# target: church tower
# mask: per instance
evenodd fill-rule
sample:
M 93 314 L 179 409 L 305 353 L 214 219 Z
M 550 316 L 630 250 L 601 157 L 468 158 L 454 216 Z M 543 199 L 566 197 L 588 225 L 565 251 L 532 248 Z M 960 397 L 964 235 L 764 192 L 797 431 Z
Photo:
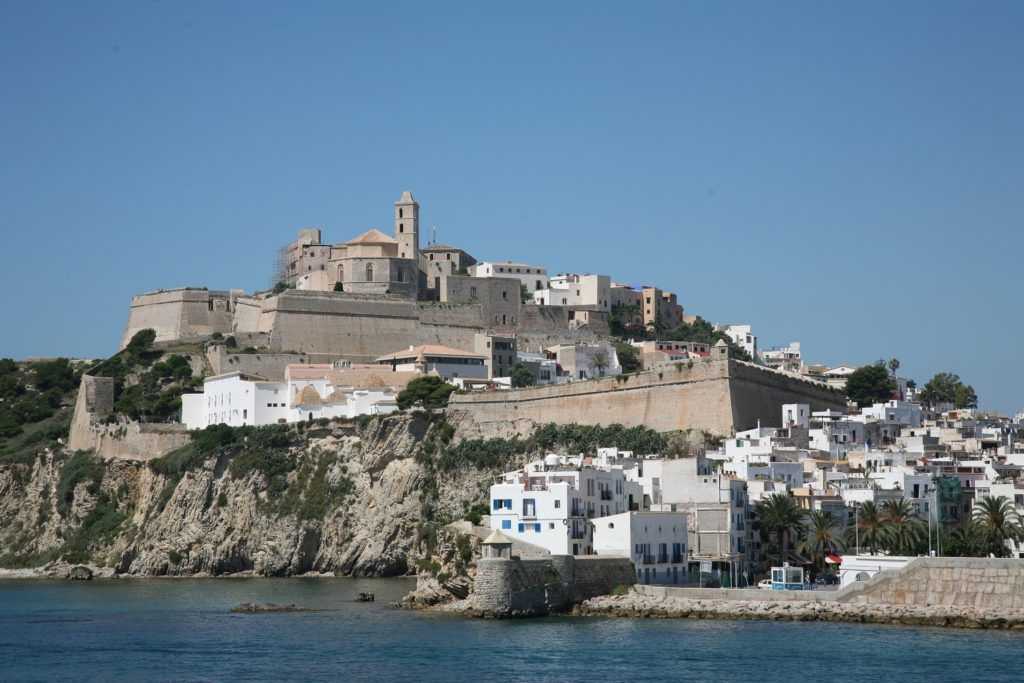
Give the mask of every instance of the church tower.
M 399 242 L 398 257 L 419 261 L 419 205 L 409 191 L 404 191 L 399 199 L 395 204 L 395 239 Z

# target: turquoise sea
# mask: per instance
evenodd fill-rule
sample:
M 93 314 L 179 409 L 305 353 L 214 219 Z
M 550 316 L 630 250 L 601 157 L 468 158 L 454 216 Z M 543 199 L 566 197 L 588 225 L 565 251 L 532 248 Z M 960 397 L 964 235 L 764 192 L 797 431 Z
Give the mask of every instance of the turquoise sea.
M 256 680 L 425 681 L 710 681 L 929 681 L 1021 681 L 1024 675 L 1019 656 L 1024 649 L 1024 634 L 873 626 L 764 622 L 597 619 L 562 617 L 533 620 L 484 621 L 393 609 L 389 604 L 413 586 L 410 580 L 294 579 L 168 579 L 84 582 L 0 581 L 0 678 L 4 681 L 94 680 L 99 681 L 244 681 Z M 292 603 L 325 611 L 307 613 L 231 614 L 230 608 L 242 602 Z M 358 591 L 374 591 L 375 603 L 353 602 Z

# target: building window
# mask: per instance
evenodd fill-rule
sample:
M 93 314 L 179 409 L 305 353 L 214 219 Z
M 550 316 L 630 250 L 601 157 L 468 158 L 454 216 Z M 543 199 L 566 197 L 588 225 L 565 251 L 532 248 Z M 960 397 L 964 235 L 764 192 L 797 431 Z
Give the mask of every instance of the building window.
M 399 225 L 399 233 L 403 233 L 404 232 L 404 228 L 402 224 L 400 222 Z
M 374 279 L 373 264 L 367 263 L 365 269 L 366 281 L 371 283 Z
M 399 209 L 399 218 L 402 218 L 404 215 L 404 209 L 400 208 Z
M 522 523 L 518 523 L 517 529 L 519 533 L 523 533 L 525 530 L 525 525 Z
M 511 528 L 511 520 L 502 520 L 501 524 L 501 528 L 504 530 L 510 530 Z

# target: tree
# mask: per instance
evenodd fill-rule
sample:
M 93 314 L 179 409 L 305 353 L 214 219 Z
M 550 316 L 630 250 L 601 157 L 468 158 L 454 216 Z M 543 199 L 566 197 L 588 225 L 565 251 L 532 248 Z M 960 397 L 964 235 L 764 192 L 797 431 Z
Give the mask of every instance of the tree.
M 884 538 L 887 550 L 893 553 L 905 555 L 915 554 L 920 545 L 924 535 L 924 522 L 915 516 L 910 502 L 904 499 L 886 501 L 883 505 L 881 518 L 884 524 Z
M 895 378 L 897 371 L 901 365 L 900 361 L 894 357 L 888 360 L 887 366 Z
M 846 385 L 847 396 L 859 406 L 865 407 L 877 402 L 884 402 L 891 398 L 896 386 L 884 364 L 877 363 L 859 368 L 849 375 Z
M 856 515 L 856 529 L 851 540 L 860 545 L 866 546 L 871 554 L 876 554 L 879 548 L 885 543 L 885 525 L 876 505 L 870 500 L 861 505 Z
M 779 550 L 779 565 L 784 564 L 787 545 L 787 540 L 797 534 L 802 527 L 804 518 L 804 511 L 799 508 L 791 496 L 787 494 L 774 494 L 760 501 L 755 508 L 762 527 L 767 532 L 776 534 Z
M 841 549 L 843 544 L 838 535 L 838 527 L 830 512 L 824 511 L 811 511 L 808 516 L 807 535 L 801 545 L 802 552 L 813 560 L 818 573 L 822 573 L 824 569 L 826 556 Z
M 930 406 L 948 403 L 959 409 L 977 407 L 978 398 L 973 387 L 964 384 L 956 374 L 947 372 L 940 372 L 933 376 L 921 391 L 920 396 L 921 401 Z
M 536 382 L 533 372 L 523 363 L 517 363 L 514 367 L 511 373 L 511 380 L 512 386 L 517 388 L 533 386 Z
M 434 375 L 427 375 L 411 380 L 403 391 L 398 394 L 397 399 L 398 407 L 402 410 L 419 405 L 426 409 L 442 408 L 447 405 L 450 395 L 456 388 L 439 377 Z
M 59 358 L 54 360 L 37 362 L 32 364 L 35 386 L 39 391 L 44 392 L 55 389 L 65 392 L 69 391 L 75 387 L 75 372 L 67 358 Z
M 614 342 L 616 353 L 623 373 L 627 374 L 640 371 L 642 368 L 642 363 L 637 348 L 627 342 Z
M 608 353 L 604 349 L 599 349 L 592 354 L 591 359 L 591 364 L 597 371 L 599 376 L 604 376 L 605 370 L 611 365 Z
M 344 287 L 342 282 L 336 282 L 333 287 L 333 291 L 336 292 L 342 292 L 344 291 Z
M 524 283 L 521 283 L 520 288 L 520 296 L 522 304 L 532 303 L 533 298 L 527 287 Z
M 1002 496 L 996 497 L 984 496 L 976 504 L 972 516 L 972 520 L 980 534 L 981 547 L 989 554 L 999 557 L 1006 557 L 1009 553 L 1008 542 L 1012 541 L 1016 542 L 1024 540 L 1024 529 L 1021 525 L 1021 520 L 1012 503 L 1006 498 Z

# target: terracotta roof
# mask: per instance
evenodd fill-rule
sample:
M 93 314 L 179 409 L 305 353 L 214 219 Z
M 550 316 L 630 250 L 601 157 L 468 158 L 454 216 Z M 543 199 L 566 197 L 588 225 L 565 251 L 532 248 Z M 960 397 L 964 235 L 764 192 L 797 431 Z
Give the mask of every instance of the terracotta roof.
M 373 228 L 351 240 L 345 243 L 346 245 L 359 244 L 397 244 L 396 240 L 377 229 Z
M 333 369 L 332 364 L 289 364 L 286 368 L 286 377 L 292 380 L 303 379 L 321 379 L 326 378 Z
M 463 251 L 461 248 L 453 246 L 442 244 L 432 244 L 420 250 L 423 252 L 442 251 Z
M 416 358 L 421 355 L 428 356 L 432 356 L 470 358 L 476 358 L 487 359 L 484 355 L 440 345 L 430 345 L 428 344 L 405 349 L 381 356 L 376 359 L 378 362 L 382 361 L 399 359 L 404 358 Z

